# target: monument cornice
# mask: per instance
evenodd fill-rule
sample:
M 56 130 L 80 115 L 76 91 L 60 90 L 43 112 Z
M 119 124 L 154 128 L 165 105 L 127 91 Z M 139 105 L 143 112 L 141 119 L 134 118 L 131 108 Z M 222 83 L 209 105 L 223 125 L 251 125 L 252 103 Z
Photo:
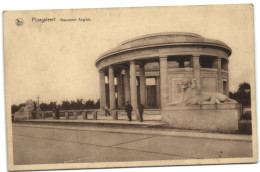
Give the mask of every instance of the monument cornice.
M 144 47 L 140 48 L 130 49 L 102 56 L 96 61 L 96 66 L 100 69 L 107 66 L 115 63 L 119 63 L 128 62 L 134 60 L 143 60 L 152 58 L 156 58 L 168 56 L 177 56 L 192 55 L 196 54 L 212 56 L 220 56 L 228 60 L 228 54 L 220 48 L 215 46 L 208 46 L 197 44 L 191 44 L 188 46 L 187 44 L 183 45 L 177 44 L 179 45 L 160 45 Z
M 116 54 L 122 53 L 124 52 L 133 51 L 141 49 L 150 48 L 159 47 L 164 48 L 162 47 L 177 46 L 208 46 L 214 48 L 219 48 L 226 52 L 227 55 L 230 56 L 232 52 L 231 48 L 230 48 L 227 46 L 215 43 L 199 42 L 184 42 L 180 43 L 176 43 L 158 44 L 154 44 L 150 45 L 127 48 L 121 49 L 115 48 L 111 50 L 107 51 L 100 55 L 100 56 L 96 61 L 96 63 L 104 58 L 115 55 Z

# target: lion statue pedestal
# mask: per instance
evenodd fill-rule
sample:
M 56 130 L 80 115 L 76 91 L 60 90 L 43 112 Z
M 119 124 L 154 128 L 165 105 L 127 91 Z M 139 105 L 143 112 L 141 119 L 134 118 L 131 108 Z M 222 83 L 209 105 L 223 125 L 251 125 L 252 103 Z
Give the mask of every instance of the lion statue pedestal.
M 240 118 L 241 110 L 241 105 L 236 103 L 231 103 L 227 104 L 214 104 L 188 105 L 170 106 L 162 110 L 162 121 L 168 124 L 170 128 L 190 129 L 205 130 L 213 131 L 228 132 L 235 132 L 239 130 L 238 122 Z
M 235 132 L 239 130 L 238 122 L 240 118 L 241 114 L 241 105 L 234 100 L 230 99 L 226 96 L 220 93 L 214 92 L 202 92 L 197 89 L 195 79 L 182 82 L 182 90 L 181 97 L 177 101 L 169 103 L 162 111 L 162 122 L 167 123 L 170 128 L 191 129 L 205 130 L 225 132 Z

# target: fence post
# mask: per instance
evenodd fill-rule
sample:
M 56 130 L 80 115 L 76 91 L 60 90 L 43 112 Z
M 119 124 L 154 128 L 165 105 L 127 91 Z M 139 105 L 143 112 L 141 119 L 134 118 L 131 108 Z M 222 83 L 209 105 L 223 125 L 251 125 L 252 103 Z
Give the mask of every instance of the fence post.
M 69 117 L 69 112 L 67 111 L 65 111 L 65 119 L 67 119 L 68 121 Z
M 52 119 L 56 119 L 56 115 L 55 112 L 52 112 Z
M 42 112 L 42 119 L 45 119 L 45 112 Z
M 93 120 L 97 120 L 97 111 L 95 110 L 94 109 L 92 113 L 93 115 Z
M 86 120 L 87 118 L 87 113 L 84 111 L 82 111 L 82 116 L 83 120 Z

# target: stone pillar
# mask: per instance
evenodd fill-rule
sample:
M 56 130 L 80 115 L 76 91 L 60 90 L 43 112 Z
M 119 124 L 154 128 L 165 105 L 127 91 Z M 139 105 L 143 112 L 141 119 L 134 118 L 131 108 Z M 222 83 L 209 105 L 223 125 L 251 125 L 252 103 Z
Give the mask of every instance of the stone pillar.
M 130 98 L 131 100 L 130 93 L 130 82 L 129 69 L 125 69 L 124 85 L 125 90 L 124 88 L 125 94 L 125 105 L 128 100 L 130 104 Z
M 168 71 L 167 60 L 167 56 L 163 56 L 165 57 L 160 57 L 160 91 L 161 101 L 160 99 L 161 104 L 161 108 L 163 108 L 167 105 L 168 101 Z
M 140 103 L 144 105 L 146 105 L 146 83 L 145 72 L 144 63 L 142 63 L 139 65 L 140 75 Z
M 131 100 L 131 104 L 133 108 L 133 109 L 137 109 L 138 105 L 137 107 L 137 93 L 136 78 L 136 66 L 134 61 L 131 61 L 130 64 L 130 88 Z
M 99 74 L 100 86 L 100 111 L 103 112 L 104 112 L 104 108 L 106 105 L 106 95 L 105 80 L 105 74 L 104 70 L 99 70 Z
M 198 55 L 194 55 L 193 58 L 193 75 L 194 79 L 196 79 L 197 88 L 199 89 L 201 88 L 200 84 L 201 86 L 200 71 L 200 60 L 199 62 L 200 56 Z
M 41 113 L 42 117 L 41 115 L 42 119 L 45 119 L 45 112 L 43 112 Z
M 114 76 L 114 70 L 113 66 L 109 66 L 109 94 L 110 100 L 109 98 L 110 102 L 110 109 L 112 110 L 116 108 L 115 103 L 116 105 L 115 96 L 115 91 Z
M 75 120 L 78 119 L 78 112 L 77 111 L 73 111 L 73 116 Z
M 117 75 L 117 93 L 118 105 L 119 109 L 121 107 L 123 107 L 123 93 L 122 82 L 122 78 L 121 69 L 120 71 Z
M 113 110 L 114 111 L 111 111 L 113 121 L 114 120 L 118 120 L 118 114 L 117 110 Z
M 218 58 L 217 61 L 217 70 L 218 84 L 218 92 L 223 94 L 223 86 L 222 75 L 221 62 L 221 58 Z
M 69 113 L 66 109 L 65 114 L 65 119 L 69 119 Z
M 229 70 L 228 65 L 229 67 L 229 61 L 227 61 L 227 67 L 226 65 L 228 74 L 227 81 L 227 92 L 226 96 L 229 97 Z
M 54 112 L 52 112 L 52 119 L 56 119 L 56 113 Z
M 86 111 L 82 111 L 82 119 L 85 120 L 87 119 L 87 112 Z
M 160 107 L 160 78 L 159 77 L 155 77 L 156 91 L 156 105 L 159 109 Z
M 97 115 L 97 111 L 95 110 L 92 111 L 92 116 L 93 120 L 97 120 L 98 119 Z

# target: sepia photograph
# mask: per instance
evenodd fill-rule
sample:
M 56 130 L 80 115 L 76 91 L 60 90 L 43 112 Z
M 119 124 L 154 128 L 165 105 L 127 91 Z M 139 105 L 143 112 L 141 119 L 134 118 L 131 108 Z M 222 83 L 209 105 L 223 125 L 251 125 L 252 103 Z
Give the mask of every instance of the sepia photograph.
M 97 8 L 74 9 L 3 11 L 4 68 L 8 169 L 12 171 L 23 170 L 75 169 L 127 167 L 140 167 L 217 164 L 258 163 L 256 107 L 254 26 L 254 6 L 250 4 L 235 4 L 230 5 L 165 6 L 145 7 Z

